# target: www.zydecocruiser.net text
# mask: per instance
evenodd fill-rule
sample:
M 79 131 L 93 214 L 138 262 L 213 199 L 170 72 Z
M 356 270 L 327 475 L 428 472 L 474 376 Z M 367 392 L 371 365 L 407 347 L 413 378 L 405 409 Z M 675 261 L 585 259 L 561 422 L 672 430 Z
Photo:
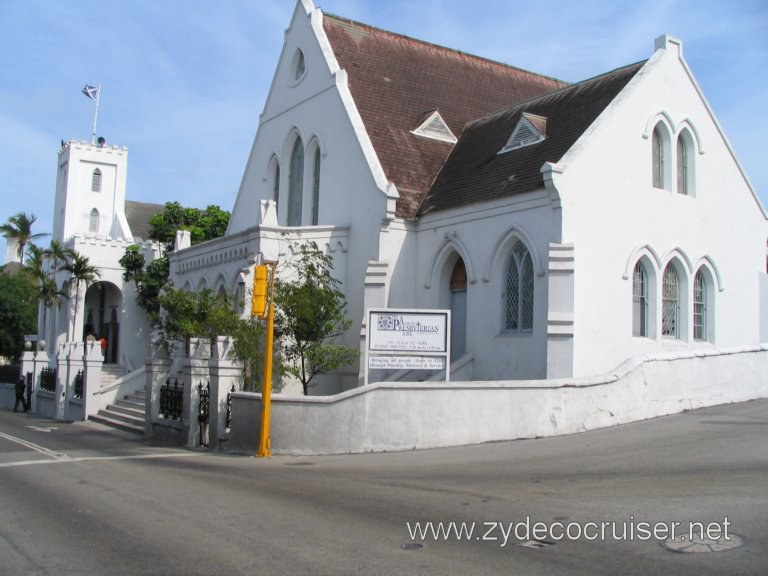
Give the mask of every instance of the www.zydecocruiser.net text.
M 640 520 L 631 515 L 627 521 L 611 521 L 565 522 L 561 521 L 547 522 L 535 521 L 528 517 L 520 521 L 435 522 L 431 521 L 415 522 L 405 522 L 411 541 L 474 541 L 493 542 L 504 548 L 509 543 L 523 542 L 532 540 L 557 542 L 564 540 L 613 541 L 681 540 L 686 541 L 699 540 L 730 541 L 730 524 L 727 516 L 720 522 L 675 521 L 655 522 Z

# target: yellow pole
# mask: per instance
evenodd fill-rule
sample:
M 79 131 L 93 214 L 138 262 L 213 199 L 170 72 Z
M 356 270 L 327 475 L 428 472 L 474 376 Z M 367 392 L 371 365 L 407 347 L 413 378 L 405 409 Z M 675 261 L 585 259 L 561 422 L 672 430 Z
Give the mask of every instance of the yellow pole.
M 274 305 L 273 301 L 274 273 L 275 272 L 274 263 L 269 263 L 271 271 L 269 286 L 269 294 L 268 298 L 266 338 L 262 391 L 262 410 L 261 429 L 259 445 L 257 455 L 260 457 L 271 457 L 270 423 L 271 411 L 272 362 L 273 352 Z

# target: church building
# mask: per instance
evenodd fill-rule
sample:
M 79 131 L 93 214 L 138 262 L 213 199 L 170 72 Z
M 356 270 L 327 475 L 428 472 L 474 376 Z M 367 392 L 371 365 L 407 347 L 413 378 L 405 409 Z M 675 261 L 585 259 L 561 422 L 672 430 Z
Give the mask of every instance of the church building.
M 262 259 L 289 262 L 296 242 L 314 242 L 333 257 L 335 275 L 342 283 L 352 324 L 343 343 L 364 349 L 368 308 L 451 309 L 451 380 L 501 380 L 562 378 L 606 374 L 628 358 L 661 352 L 728 347 L 768 342 L 767 214 L 685 60 L 682 41 L 664 34 L 649 44 L 649 58 L 573 84 L 324 13 L 310 0 L 297 0 L 225 236 L 192 247 L 182 234 L 169 260 L 174 285 L 194 291 L 207 288 L 242 302 L 250 290 L 254 266 Z M 74 247 L 89 254 L 105 275 L 84 297 L 87 329 L 111 333 L 113 361 L 140 364 L 139 343 L 149 339 L 114 262 L 142 234 L 130 220 L 131 204 L 124 202 L 126 150 L 69 142 L 60 153 L 56 240 L 75 236 Z M 364 379 L 362 362 L 321 379 L 311 394 L 330 394 L 359 386 Z M 62 196 L 63 187 L 76 185 L 84 191 L 75 202 Z M 388 378 L 419 379 L 425 376 L 387 373 Z M 61 338 L 61 325 L 48 339 Z M 159 247 L 143 243 L 149 255 Z
M 178 286 L 213 288 L 233 295 L 244 290 L 257 257 L 289 259 L 291 240 L 315 241 L 333 256 L 336 274 L 343 283 L 353 324 L 345 343 L 358 346 L 365 333 L 365 310 L 374 307 L 452 310 L 452 366 L 467 380 L 537 379 L 606 373 L 629 357 L 670 350 L 752 344 L 768 340 L 765 255 L 768 224 L 765 211 L 684 59 L 682 41 L 667 35 L 656 39 L 649 59 L 572 84 L 323 13 L 311 0 L 299 0 L 288 29 L 225 237 L 171 255 L 172 276 Z M 356 366 L 322 393 L 358 386 L 362 369 Z

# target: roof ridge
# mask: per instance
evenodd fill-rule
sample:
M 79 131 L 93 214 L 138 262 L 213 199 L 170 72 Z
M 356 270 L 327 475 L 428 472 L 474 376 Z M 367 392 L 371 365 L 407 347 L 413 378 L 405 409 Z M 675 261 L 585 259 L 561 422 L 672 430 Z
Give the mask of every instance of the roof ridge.
M 345 23 L 363 27 L 423 45 L 428 46 L 487 63 L 503 67 L 507 69 L 525 73 L 534 76 L 562 83 L 569 84 L 561 79 L 543 74 L 478 55 L 452 48 L 439 44 L 418 39 L 407 35 L 388 30 L 345 17 L 322 11 L 323 17 L 328 17 Z
M 495 117 L 530 104 L 536 101 L 551 97 L 557 94 L 570 90 L 574 90 L 586 84 L 625 70 L 635 67 L 640 67 L 646 63 L 648 59 L 644 59 L 634 63 L 618 67 L 610 71 L 602 73 L 592 77 L 547 92 L 499 109 L 483 116 L 467 122 L 467 126 L 477 124 L 481 122 L 489 120 Z

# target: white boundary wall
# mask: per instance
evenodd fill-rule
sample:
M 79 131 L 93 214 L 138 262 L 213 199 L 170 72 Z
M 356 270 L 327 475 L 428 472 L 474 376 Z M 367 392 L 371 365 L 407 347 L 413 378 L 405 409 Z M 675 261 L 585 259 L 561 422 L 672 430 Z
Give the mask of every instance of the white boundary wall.
M 596 377 L 546 380 L 436 383 L 376 383 L 329 397 L 302 397 L 272 396 L 271 447 L 274 454 L 328 454 L 419 449 L 568 434 L 626 423 L 703 407 L 768 397 L 768 344 L 738 348 L 699 350 L 643 356 L 628 360 L 611 373 Z M 235 452 L 254 452 L 258 444 L 261 410 L 261 394 L 240 392 L 233 395 L 232 431 L 229 449 Z

